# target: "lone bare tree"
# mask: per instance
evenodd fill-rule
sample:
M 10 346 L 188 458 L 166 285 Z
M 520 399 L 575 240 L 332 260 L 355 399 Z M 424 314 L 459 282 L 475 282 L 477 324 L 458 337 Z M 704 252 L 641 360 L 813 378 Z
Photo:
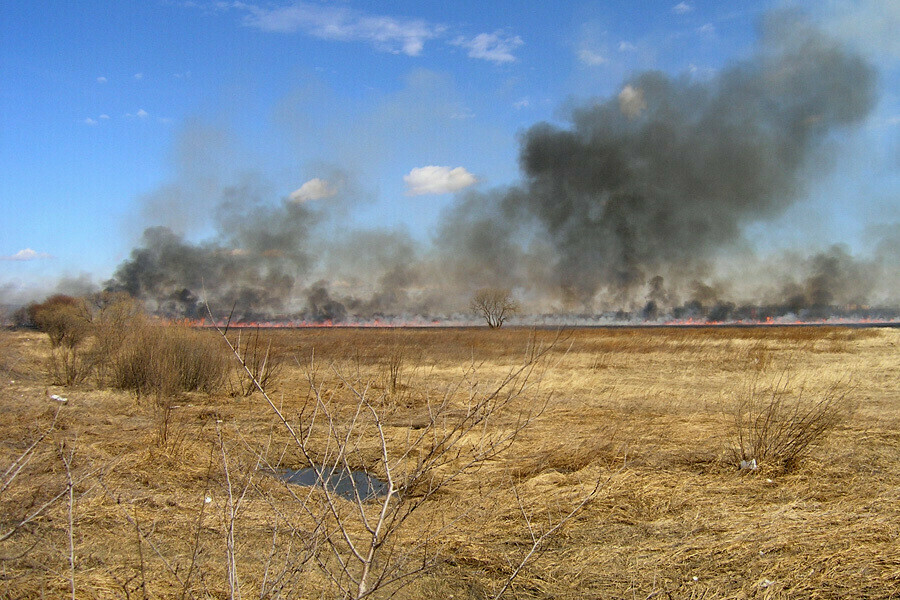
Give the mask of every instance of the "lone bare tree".
M 486 320 L 488 326 L 492 329 L 501 327 L 508 318 L 519 310 L 519 304 L 512 296 L 511 290 L 506 288 L 482 288 L 477 291 L 471 300 L 470 307 L 473 312 Z

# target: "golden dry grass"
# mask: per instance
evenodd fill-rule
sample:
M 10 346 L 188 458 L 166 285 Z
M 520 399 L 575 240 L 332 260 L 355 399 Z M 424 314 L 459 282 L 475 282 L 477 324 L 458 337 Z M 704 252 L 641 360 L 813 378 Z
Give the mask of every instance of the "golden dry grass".
M 583 329 L 562 332 L 517 408 L 547 404 L 506 455 L 453 482 L 414 518 L 403 539 L 412 544 L 418 531 L 461 517 L 439 540 L 439 561 L 397 593 L 402 598 L 485 598 L 493 594 L 529 546 L 526 513 L 536 528 L 556 521 L 599 479 L 604 484 L 595 500 L 563 528 L 515 580 L 511 598 L 896 598 L 900 589 L 900 329 L 789 328 Z M 248 398 L 192 393 L 175 397 L 167 439 L 160 444 L 155 406 L 121 391 L 49 386 L 42 364 L 50 350 L 46 337 L 32 332 L 0 332 L 0 473 L 58 418 L 17 478 L 0 495 L 0 522 L 4 531 L 66 487 L 65 459 L 71 457 L 73 554 L 69 552 L 68 504 L 65 497 L 0 544 L 0 597 L 70 597 L 73 571 L 77 598 L 126 598 L 229 597 L 224 565 L 228 499 L 221 452 L 224 445 L 232 484 L 251 482 L 234 530 L 242 596 L 259 598 L 261 585 L 282 569 L 288 597 L 319 597 L 330 590 L 320 571 L 296 564 L 303 554 L 284 536 L 286 523 L 303 524 L 290 490 L 257 469 L 257 453 L 282 466 L 299 466 L 299 457 L 259 393 Z M 276 348 L 290 356 L 269 393 L 286 414 L 295 416 L 308 404 L 310 364 L 342 415 L 349 411 L 348 383 L 366 382 L 384 410 L 387 438 L 398 445 L 427 421 L 427 406 L 450 391 L 461 408 L 468 392 L 487 388 L 525 360 L 529 348 L 549 345 L 558 335 L 552 331 L 461 329 L 304 329 L 265 332 Z M 751 382 L 770 387 L 789 374 L 788 392 L 813 396 L 842 385 L 852 412 L 791 471 L 763 464 L 755 471 L 738 471 L 730 453 L 734 412 Z M 378 447 L 372 440 L 360 440 L 359 466 L 378 471 Z M 516 414 L 508 413 L 494 426 L 511 428 Z M 53 393 L 69 399 L 64 406 L 50 398 Z

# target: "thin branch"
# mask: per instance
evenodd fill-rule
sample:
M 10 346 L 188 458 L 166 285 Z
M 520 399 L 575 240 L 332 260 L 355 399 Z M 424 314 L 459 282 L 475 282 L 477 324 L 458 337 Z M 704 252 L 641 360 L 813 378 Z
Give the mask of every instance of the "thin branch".
M 66 482 L 68 495 L 67 510 L 67 532 L 68 550 L 69 574 L 70 588 L 72 600 L 76 600 L 75 569 L 74 530 L 74 484 L 72 476 L 71 466 L 74 455 L 74 449 L 71 449 L 67 456 L 64 445 L 59 449 L 61 459 L 65 468 L 66 474 Z
M 532 545 L 507 578 L 503 585 L 492 598 L 492 600 L 499 600 L 508 590 L 514 581 L 534 555 L 541 550 L 545 542 L 554 535 L 571 519 L 583 510 L 596 496 L 604 482 L 600 477 L 591 491 L 583 497 L 579 503 L 551 527 L 538 536 L 535 535 L 531 519 L 525 509 L 517 489 L 513 485 L 513 490 L 532 539 Z

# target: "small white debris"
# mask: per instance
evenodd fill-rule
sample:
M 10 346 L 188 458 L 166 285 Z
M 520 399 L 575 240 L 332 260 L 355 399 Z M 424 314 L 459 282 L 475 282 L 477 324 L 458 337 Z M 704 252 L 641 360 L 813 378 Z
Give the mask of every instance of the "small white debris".
M 740 470 L 757 470 L 758 466 L 755 458 L 748 461 L 746 460 L 741 460 L 740 465 Z
M 692 578 L 695 582 L 699 580 L 699 577 L 697 576 L 693 576 Z
M 774 483 L 774 481 L 772 479 L 768 478 L 766 480 L 767 483 Z
M 212 498 L 210 496 L 206 496 L 205 499 L 205 503 L 208 504 L 212 502 Z
M 59 395 L 54 394 L 50 396 L 50 399 L 59 402 L 63 403 L 67 403 L 67 398 L 59 396 Z
M 219 419 L 218 420 L 217 418 L 216 423 L 223 423 L 223 420 Z
M 774 585 L 775 582 L 768 579 L 764 579 L 761 583 L 760 581 L 759 587 L 763 588 L 767 588 L 773 585 Z

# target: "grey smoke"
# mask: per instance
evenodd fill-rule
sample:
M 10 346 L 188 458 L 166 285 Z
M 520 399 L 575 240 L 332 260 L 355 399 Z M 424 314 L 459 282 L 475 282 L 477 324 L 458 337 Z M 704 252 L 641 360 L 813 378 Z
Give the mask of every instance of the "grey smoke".
M 722 254 L 741 245 L 746 226 L 776 218 L 802 199 L 809 176 L 827 167 L 828 145 L 835 131 L 861 124 L 877 101 L 876 71 L 860 57 L 786 13 L 771 17 L 756 53 L 703 80 L 648 71 L 625 81 L 620 94 L 572 110 L 568 126 L 540 123 L 523 132 L 520 159 L 523 181 L 510 189 L 463 193 L 443 216 L 430 248 L 423 248 L 402 231 L 350 231 L 337 234 L 330 221 L 353 204 L 337 198 L 330 209 L 283 199 L 273 204 L 265 187 L 253 181 L 221 190 L 214 213 L 215 236 L 196 244 L 171 228 L 151 227 L 128 259 L 120 265 L 107 285 L 151 302 L 151 308 L 168 315 L 201 316 L 204 300 L 225 311 L 234 305 L 240 319 L 299 317 L 315 321 L 378 318 L 395 314 L 438 315 L 461 310 L 473 289 L 487 285 L 513 288 L 527 306 L 587 311 L 613 306 L 656 320 L 666 314 L 728 318 L 760 315 L 746 303 L 763 302 L 797 312 L 836 303 L 866 304 L 888 269 L 887 261 L 854 259 L 842 246 L 781 260 L 784 267 L 775 286 L 752 297 L 731 297 L 732 283 L 715 278 L 715 264 Z M 877 252 L 897 254 L 897 227 L 883 235 Z M 153 205 L 164 206 L 171 200 L 156 198 Z
M 673 266 L 684 268 L 714 256 L 716 251 L 739 240 L 744 225 L 777 217 L 802 196 L 804 177 L 820 146 L 835 129 L 860 123 L 875 105 L 876 72 L 860 58 L 812 30 L 774 21 L 755 56 L 726 68 L 711 80 L 701 81 L 654 72 L 642 73 L 628 82 L 619 96 L 573 111 L 569 128 L 540 123 L 525 132 L 520 161 L 525 178 L 523 186 L 502 198 L 505 211 L 533 219 L 556 252 L 556 286 L 568 297 L 589 306 L 598 291 L 624 301 L 651 278 Z
M 310 229 L 320 221 L 320 214 L 306 206 L 286 200 L 275 206 L 268 205 L 257 193 L 252 183 L 226 189 L 216 211 L 217 235 L 213 240 L 198 244 L 190 242 L 167 227 L 157 226 L 145 230 L 139 247 L 133 250 L 130 257 L 117 268 L 106 289 L 123 291 L 151 303 L 150 309 L 171 316 L 202 317 L 206 301 L 221 311 L 236 307 L 238 318 L 249 320 L 271 317 L 293 308 L 291 303 L 297 278 L 307 272 L 313 260 L 309 246 Z

